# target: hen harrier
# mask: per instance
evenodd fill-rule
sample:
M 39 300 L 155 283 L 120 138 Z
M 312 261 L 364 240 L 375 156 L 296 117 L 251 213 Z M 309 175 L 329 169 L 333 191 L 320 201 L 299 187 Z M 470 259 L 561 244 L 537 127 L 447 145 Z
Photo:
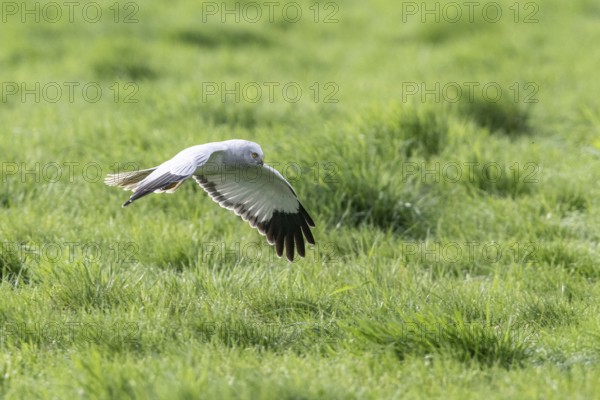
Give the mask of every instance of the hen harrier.
M 223 207 L 233 211 L 266 237 L 269 244 L 274 245 L 278 256 L 282 257 L 284 246 L 288 260 L 293 261 L 295 247 L 299 256 L 305 257 L 305 248 L 304 237 L 309 244 L 315 244 L 310 228 L 315 226 L 313 220 L 299 201 L 293 188 L 277 170 L 263 163 L 263 152 L 258 144 L 243 140 L 228 140 L 189 147 L 176 155 L 171 159 L 154 168 L 130 172 L 124 172 L 108 175 L 105 179 L 105 184 L 133 191 L 133 195 L 122 205 L 125 207 L 138 199 L 151 193 L 174 193 L 185 180 L 192 176 L 214 201 Z

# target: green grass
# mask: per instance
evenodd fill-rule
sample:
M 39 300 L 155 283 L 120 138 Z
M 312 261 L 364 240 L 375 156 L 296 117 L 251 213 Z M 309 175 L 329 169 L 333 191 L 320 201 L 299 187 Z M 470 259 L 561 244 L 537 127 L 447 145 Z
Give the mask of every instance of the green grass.
M 520 14 L 515 23 L 514 2 L 501 2 L 503 17 L 493 24 L 477 13 L 473 21 L 446 22 L 403 13 L 404 4 L 391 1 L 320 3 L 317 23 L 312 2 L 301 0 L 302 18 L 293 24 L 276 7 L 272 22 L 265 7 L 258 23 L 203 14 L 202 2 L 122 3 L 116 23 L 113 2 L 101 1 L 102 19 L 96 23 L 85 21 L 77 7 L 71 23 L 66 7 L 59 22 L 21 20 L 21 14 L 2 13 L 0 140 L 2 190 L 0 194 L 0 398 L 273 398 L 296 399 L 343 398 L 593 398 L 600 390 L 600 261 L 599 142 L 600 112 L 597 45 L 599 8 L 593 1 L 540 1 L 535 23 L 524 23 L 534 3 L 518 3 Z M 277 258 L 262 236 L 234 215 L 218 207 L 191 181 L 173 195 L 152 195 L 123 210 L 120 206 L 129 194 L 103 185 L 103 176 L 116 170 L 155 166 L 187 146 L 241 137 L 261 144 L 268 162 L 287 176 L 316 222 L 316 246 L 307 249 L 307 257 L 292 263 Z M 481 88 L 500 87 L 503 97 L 497 100 Z M 222 93 L 239 85 L 241 93 Z M 303 95 L 291 102 L 299 86 Z M 472 99 L 466 87 L 475 83 Z

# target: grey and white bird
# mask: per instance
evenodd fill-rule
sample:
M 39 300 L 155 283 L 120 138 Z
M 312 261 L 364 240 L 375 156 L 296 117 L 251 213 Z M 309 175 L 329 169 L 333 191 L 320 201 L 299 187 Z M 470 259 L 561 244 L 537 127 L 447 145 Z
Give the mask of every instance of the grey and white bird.
M 105 184 L 133 191 L 131 197 L 122 205 L 125 207 L 138 199 L 151 193 L 174 193 L 185 180 L 191 177 L 221 206 L 234 212 L 265 236 L 269 244 L 274 245 L 278 256 L 282 256 L 285 249 L 288 260 L 293 261 L 295 247 L 301 258 L 305 256 L 305 240 L 311 244 L 315 243 L 310 227 L 315 227 L 313 220 L 299 201 L 294 190 L 288 181 L 276 170 L 263 162 L 264 155 L 260 146 L 253 142 L 238 139 L 192 146 L 182 151 L 169 160 L 153 168 L 129 172 L 122 172 L 108 175 L 105 179 Z

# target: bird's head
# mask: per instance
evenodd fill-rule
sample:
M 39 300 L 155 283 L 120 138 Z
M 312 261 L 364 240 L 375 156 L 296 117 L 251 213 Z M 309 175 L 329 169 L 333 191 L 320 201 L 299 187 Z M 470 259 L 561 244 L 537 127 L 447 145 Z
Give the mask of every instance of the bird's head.
M 249 165 L 258 166 L 262 166 L 264 163 L 264 155 L 261 147 L 257 144 L 249 141 L 246 147 L 245 145 L 244 154 L 243 156 L 245 161 L 247 161 Z
M 228 143 L 229 148 L 225 152 L 223 161 L 227 164 L 242 166 L 262 166 L 263 164 L 264 155 L 260 146 L 256 143 L 244 140 L 235 139 L 223 143 Z

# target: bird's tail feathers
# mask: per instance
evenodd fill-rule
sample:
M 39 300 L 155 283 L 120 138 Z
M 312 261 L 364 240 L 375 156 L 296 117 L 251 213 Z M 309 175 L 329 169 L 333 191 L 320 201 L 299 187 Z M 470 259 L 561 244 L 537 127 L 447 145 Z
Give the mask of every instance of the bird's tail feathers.
M 109 186 L 115 186 L 123 188 L 125 190 L 130 190 L 135 191 L 141 181 L 142 181 L 158 167 L 142 170 L 127 172 L 121 172 L 113 174 L 110 174 L 105 178 L 104 183 Z
M 174 182 L 169 184 L 168 185 L 156 190 L 154 190 L 154 193 L 166 193 L 171 194 L 175 192 L 181 185 L 184 181 L 185 180 L 181 180 L 181 181 Z

